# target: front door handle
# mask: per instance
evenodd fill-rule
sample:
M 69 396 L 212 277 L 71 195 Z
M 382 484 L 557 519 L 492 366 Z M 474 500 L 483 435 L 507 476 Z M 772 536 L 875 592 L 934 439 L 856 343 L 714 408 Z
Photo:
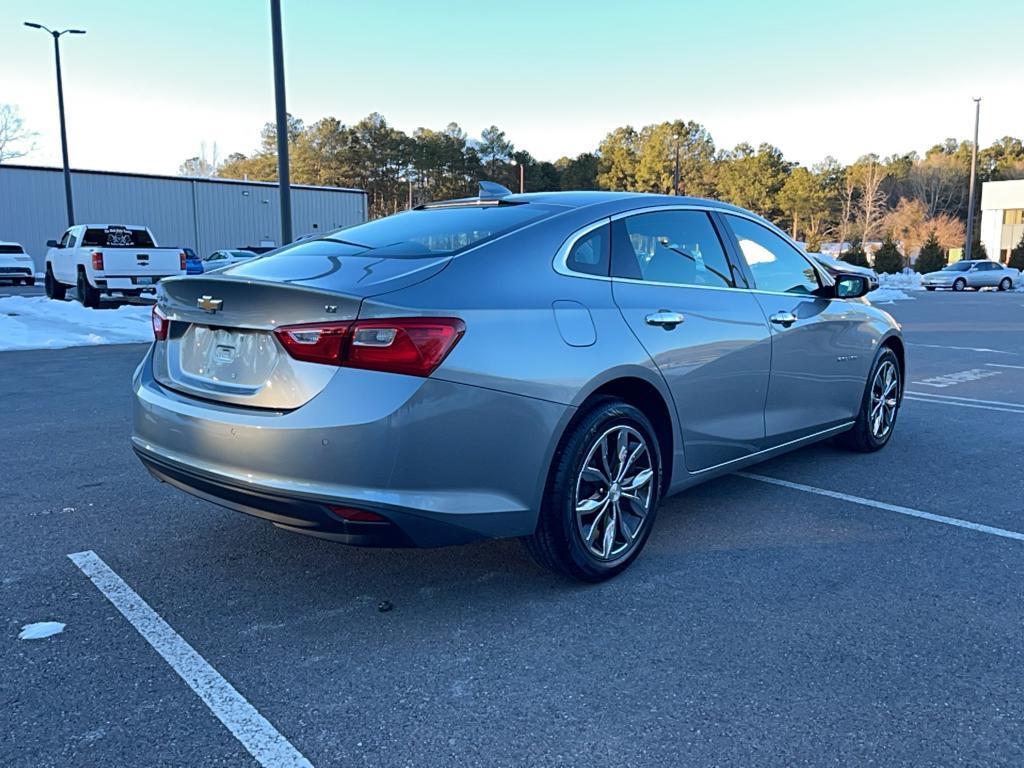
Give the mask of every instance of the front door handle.
M 672 330 L 678 325 L 684 322 L 685 318 L 681 313 L 674 312 L 667 310 L 660 310 L 645 317 L 646 324 L 663 327 L 667 330 Z
M 769 317 L 770 322 L 787 328 L 796 322 L 798 318 L 792 312 L 786 311 L 782 311 L 774 314 Z

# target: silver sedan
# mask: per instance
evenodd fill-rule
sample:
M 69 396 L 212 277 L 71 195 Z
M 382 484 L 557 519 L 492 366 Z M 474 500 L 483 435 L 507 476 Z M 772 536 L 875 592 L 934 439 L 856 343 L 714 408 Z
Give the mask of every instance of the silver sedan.
M 968 288 L 980 289 L 990 287 L 1000 290 L 1010 290 L 1020 282 L 1020 271 L 990 260 L 962 260 L 951 264 L 940 270 L 922 275 L 922 285 L 926 290 L 947 289 L 955 291 L 962 291 Z
M 660 500 L 698 483 L 829 437 L 856 451 L 880 450 L 892 436 L 903 392 L 904 347 L 898 326 L 886 312 L 857 300 L 870 288 L 864 275 L 826 272 L 776 227 L 745 210 L 702 199 L 605 192 L 514 194 L 484 183 L 479 197 L 440 202 L 298 243 L 215 274 L 161 280 L 153 316 L 155 341 L 134 376 L 133 448 L 154 476 L 194 495 L 270 521 L 279 527 L 352 544 L 376 546 L 437 546 L 495 537 L 522 537 L 539 563 L 591 582 L 614 576 L 634 561 L 651 534 Z

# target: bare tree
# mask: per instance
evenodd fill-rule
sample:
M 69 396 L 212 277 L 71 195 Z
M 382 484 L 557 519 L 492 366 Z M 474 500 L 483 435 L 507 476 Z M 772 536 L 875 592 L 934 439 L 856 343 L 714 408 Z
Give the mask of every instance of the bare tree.
M 887 195 L 881 186 L 889 174 L 888 169 L 880 163 L 876 155 L 866 155 L 856 162 L 851 170 L 855 180 L 860 189 L 860 196 L 857 206 L 857 216 L 860 233 L 864 241 L 869 241 L 879 228 L 887 200 Z
M 958 214 L 965 205 L 968 171 L 956 156 L 939 153 L 934 153 L 918 162 L 911 168 L 908 179 L 913 195 L 924 203 L 928 217 L 932 217 L 943 213 Z
M 27 130 L 17 108 L 8 104 L 0 104 L 0 163 L 9 160 L 23 157 L 35 149 L 34 138 L 39 134 Z
M 193 177 L 216 177 L 221 165 L 216 141 L 212 147 L 212 154 L 208 158 L 206 142 L 202 142 L 200 148 L 200 154 L 184 161 L 179 168 L 179 175 Z

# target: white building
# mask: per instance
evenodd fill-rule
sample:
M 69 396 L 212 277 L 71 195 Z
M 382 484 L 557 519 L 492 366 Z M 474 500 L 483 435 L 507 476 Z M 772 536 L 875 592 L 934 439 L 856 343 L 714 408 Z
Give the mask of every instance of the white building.
M 71 171 L 76 221 L 133 223 L 150 227 L 159 245 L 193 248 L 201 257 L 219 249 L 277 245 L 280 231 L 278 184 L 210 178 L 192 178 L 78 170 Z M 47 239 L 59 239 L 67 223 L 62 169 L 4 164 L 0 166 L 0 240 L 19 242 L 35 260 L 37 270 L 42 270 Z M 367 217 L 366 192 L 356 189 L 292 185 L 293 231 L 296 237 L 326 231 L 363 222 Z
M 1019 243 L 1024 235 L 1024 179 L 992 182 L 987 182 L 982 185 L 980 239 L 985 247 L 988 257 L 1005 263 L 1008 259 L 1011 250 Z

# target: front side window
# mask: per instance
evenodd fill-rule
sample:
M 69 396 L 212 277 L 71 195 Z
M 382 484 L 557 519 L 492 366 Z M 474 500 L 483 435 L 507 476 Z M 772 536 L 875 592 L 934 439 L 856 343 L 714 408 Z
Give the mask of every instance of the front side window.
M 566 263 L 567 268 L 574 272 L 607 277 L 609 270 L 609 225 L 603 225 L 577 239 L 567 256 Z
M 614 276 L 675 285 L 721 287 L 735 287 L 732 273 L 722 245 L 707 213 L 696 210 L 676 210 L 639 214 L 615 221 L 612 225 L 612 256 Z
M 779 236 L 767 228 L 748 219 L 729 214 L 725 214 L 735 234 L 743 256 L 750 268 L 757 289 L 766 291 L 807 294 L 812 293 L 821 287 L 817 271 L 803 255 Z
M 69 247 L 69 239 L 71 235 L 71 230 L 67 230 L 63 235 L 59 243 L 59 248 L 64 248 Z

